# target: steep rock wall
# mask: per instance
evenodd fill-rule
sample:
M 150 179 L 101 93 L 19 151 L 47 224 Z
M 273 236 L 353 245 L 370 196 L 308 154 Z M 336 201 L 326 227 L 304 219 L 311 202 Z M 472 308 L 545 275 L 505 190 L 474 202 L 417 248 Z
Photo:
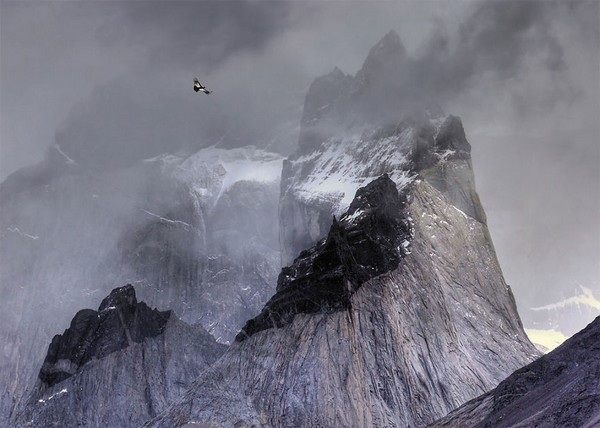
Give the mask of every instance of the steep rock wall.
M 195 382 L 181 400 L 151 422 L 147 426 L 176 426 L 187 423 L 213 423 L 217 426 L 258 424 L 268 426 L 424 426 L 480 393 L 492 388 L 511 371 L 531 361 L 538 353 L 523 332 L 510 289 L 503 280 L 485 225 L 452 205 L 446 196 L 425 180 L 418 179 L 405 190 L 411 194 L 408 208 L 414 229 L 408 252 L 396 269 L 370 279 L 352 295 L 350 308 L 332 313 L 298 313 L 290 324 L 261 331 L 232 346 L 222 358 Z M 212 397 L 216 398 L 224 390 L 246 405 L 227 413 L 213 405 Z

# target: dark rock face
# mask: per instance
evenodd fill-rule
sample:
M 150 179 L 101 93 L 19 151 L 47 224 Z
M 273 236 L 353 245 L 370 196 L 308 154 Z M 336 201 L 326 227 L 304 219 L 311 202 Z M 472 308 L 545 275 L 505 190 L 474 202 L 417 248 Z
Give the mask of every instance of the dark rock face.
M 534 426 L 563 427 L 569 426 L 588 427 L 597 426 L 600 422 L 600 316 L 594 321 L 555 350 L 513 373 L 493 390 L 471 401 L 432 425 L 434 427 L 527 427 Z
M 386 174 L 357 191 L 356 196 L 349 208 L 339 221 L 334 218 L 328 236 L 310 249 L 302 252 L 291 266 L 283 268 L 279 276 L 276 294 L 271 298 L 259 316 L 249 321 L 235 339 L 241 341 L 259 331 L 289 324 L 297 313 L 313 313 L 325 310 L 342 310 L 350 307 L 351 297 L 363 283 L 376 276 L 397 268 L 408 244 L 411 232 L 406 210 L 406 195 L 399 196 L 395 183 Z
M 461 159 L 466 160 L 470 159 L 471 147 L 467 140 L 460 118 L 450 115 L 442 124 L 437 131 L 437 135 L 432 135 L 436 130 L 426 126 L 421 129 L 422 138 L 419 138 L 411 154 L 411 158 L 416 171 L 422 171 L 435 166 L 440 161 L 440 154 L 447 153 L 454 159 Z
M 138 343 L 149 337 L 154 337 L 162 333 L 172 313 L 168 311 L 161 312 L 155 309 L 151 309 L 143 302 L 138 302 L 133 286 L 128 285 L 115 289 L 102 302 L 98 311 L 87 309 L 79 311 L 73 319 L 69 328 L 61 335 L 56 335 L 53 339 L 39 374 L 40 380 L 49 387 L 71 376 L 82 366 L 93 358 L 101 359 L 134 343 Z
M 125 286 L 114 290 L 101 304 L 98 312 L 90 309 L 79 311 L 64 334 L 55 336 L 35 388 L 31 392 L 25 405 L 12 417 L 10 426 L 21 427 L 62 426 L 138 426 L 159 413 L 181 396 L 195 378 L 222 356 L 228 346 L 220 344 L 200 326 L 186 324 L 169 311 L 161 312 L 149 309 L 145 303 L 138 302 L 133 287 Z

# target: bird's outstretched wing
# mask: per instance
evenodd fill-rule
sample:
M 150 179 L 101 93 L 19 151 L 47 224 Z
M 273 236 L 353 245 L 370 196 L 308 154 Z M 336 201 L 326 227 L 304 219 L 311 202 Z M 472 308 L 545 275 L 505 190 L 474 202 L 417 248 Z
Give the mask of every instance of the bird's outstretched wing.
M 212 91 L 208 91 L 205 86 L 201 85 L 197 78 L 194 78 L 194 91 L 197 92 L 201 91 L 208 95 Z

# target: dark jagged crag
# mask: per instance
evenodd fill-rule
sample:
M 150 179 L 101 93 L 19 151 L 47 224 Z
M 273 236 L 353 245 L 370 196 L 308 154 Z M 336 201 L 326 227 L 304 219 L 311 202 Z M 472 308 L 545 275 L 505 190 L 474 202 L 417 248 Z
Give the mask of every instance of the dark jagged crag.
M 284 268 L 279 276 L 276 294 L 272 297 L 258 316 L 246 323 L 236 340 L 241 341 L 255 333 L 270 328 L 283 326 L 291 322 L 296 314 L 343 310 L 350 307 L 350 298 L 367 280 L 397 268 L 406 250 L 411 234 L 411 229 L 406 210 L 407 198 L 406 193 L 399 194 L 395 183 L 385 174 L 357 191 L 355 198 L 345 214 L 337 221 L 335 217 L 327 237 L 308 250 L 302 252 L 292 265 Z
M 82 366 L 93 358 L 102 358 L 112 353 L 125 348 L 132 344 L 141 342 L 148 337 L 154 337 L 162 333 L 172 313 L 168 311 L 161 312 L 156 309 L 151 309 L 143 302 L 138 302 L 133 286 L 128 285 L 115 289 L 103 300 L 98 310 L 85 309 L 78 312 L 73 319 L 69 328 L 65 330 L 63 334 L 54 336 L 39 374 L 40 380 L 49 387 L 71 376 Z
M 202 326 L 186 324 L 170 311 L 161 312 L 150 308 L 143 302 L 138 302 L 133 287 L 129 285 L 114 290 L 102 302 L 98 311 L 88 310 L 79 311 L 68 329 L 61 335 L 55 337 L 37 382 L 26 402 L 10 420 L 15 427 L 88 426 L 126 427 L 139 425 L 158 414 L 182 395 L 192 381 L 223 355 L 228 346 L 218 343 Z

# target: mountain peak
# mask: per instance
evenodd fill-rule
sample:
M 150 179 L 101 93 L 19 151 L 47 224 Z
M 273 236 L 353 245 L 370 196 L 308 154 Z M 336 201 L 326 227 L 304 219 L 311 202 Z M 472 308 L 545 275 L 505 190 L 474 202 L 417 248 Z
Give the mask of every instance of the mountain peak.
M 374 49 L 382 48 L 384 47 L 404 50 L 404 46 L 399 35 L 396 31 L 392 29 L 387 33 L 384 36 L 375 46 Z
M 103 299 L 99 307 L 99 311 L 101 312 L 110 308 L 128 309 L 133 308 L 138 304 L 137 300 L 135 290 L 133 286 L 129 284 L 122 287 L 115 288 L 107 297 Z
M 236 338 L 238 342 L 260 331 L 290 324 L 297 313 L 314 313 L 324 311 L 339 311 L 350 307 L 350 298 L 367 280 L 396 268 L 405 254 L 411 235 L 411 227 L 405 209 L 407 201 L 405 193 L 399 194 L 396 185 L 388 175 L 384 174 L 358 190 L 350 208 L 338 221 L 334 218 L 327 237 L 308 250 L 302 251 L 291 266 L 283 268 L 278 280 L 277 291 L 257 317 L 247 322 Z
M 365 70 L 375 62 L 393 62 L 401 59 L 405 59 L 407 55 L 405 47 L 401 40 L 400 36 L 393 30 L 391 30 L 376 44 L 371 48 L 363 66 L 363 70 Z
M 40 380 L 47 386 L 51 386 L 73 375 L 86 363 L 94 358 L 100 359 L 110 354 L 142 341 L 148 337 L 153 337 L 162 333 L 171 315 L 171 311 L 162 312 L 155 309 L 151 309 L 143 302 L 138 302 L 133 286 L 128 285 L 114 289 L 102 302 L 98 311 L 87 309 L 79 311 L 63 334 L 54 336 L 39 374 Z
M 335 66 L 333 70 L 328 74 L 332 76 L 337 76 L 341 77 L 345 76 L 345 73 L 337 66 Z

